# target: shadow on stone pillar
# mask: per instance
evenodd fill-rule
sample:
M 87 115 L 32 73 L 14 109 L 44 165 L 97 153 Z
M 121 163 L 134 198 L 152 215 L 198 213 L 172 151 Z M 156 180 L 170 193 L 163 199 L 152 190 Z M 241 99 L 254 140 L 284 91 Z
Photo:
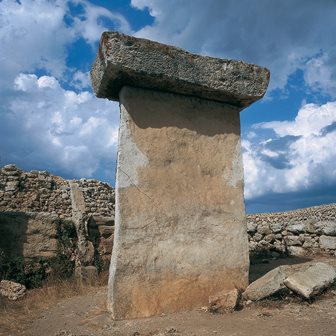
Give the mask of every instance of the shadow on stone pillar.
M 239 111 L 264 96 L 269 80 L 269 73 L 267 69 L 237 61 L 224 60 L 190 54 L 180 49 L 150 41 L 111 32 L 103 34 L 96 60 L 91 72 L 92 85 L 96 96 L 120 101 L 120 123 L 116 186 L 116 200 L 115 233 L 108 288 L 108 306 L 114 319 L 136 318 L 191 309 L 206 305 L 209 297 L 223 290 L 236 288 L 242 292 L 248 284 L 249 254 L 243 193 L 243 170 L 241 152 Z

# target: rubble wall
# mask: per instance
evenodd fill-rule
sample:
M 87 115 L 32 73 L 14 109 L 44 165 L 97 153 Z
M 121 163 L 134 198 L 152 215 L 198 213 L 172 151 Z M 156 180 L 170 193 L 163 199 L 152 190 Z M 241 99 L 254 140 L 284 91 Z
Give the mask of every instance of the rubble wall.
M 54 257 L 57 236 L 52 231 L 56 229 L 52 224 L 57 219 L 73 221 L 77 229 L 78 242 L 88 246 L 85 242 L 91 242 L 96 250 L 92 252 L 92 258 L 84 264 L 93 264 L 93 255 L 103 262 L 103 266 L 106 267 L 110 258 L 113 244 L 114 222 L 114 190 L 109 184 L 92 179 L 68 180 L 52 175 L 46 171 L 34 171 L 26 172 L 13 165 L 7 165 L 0 169 L 0 234 L 3 230 L 3 236 L 0 240 L 0 249 L 10 254 L 16 253 L 16 243 L 20 241 L 20 255 L 24 257 L 37 257 L 41 256 Z M 75 220 L 71 184 L 77 186 L 84 199 L 84 205 L 81 209 L 84 229 L 80 232 Z M 52 217 L 53 221 L 39 220 L 43 218 Z M 36 241 L 36 244 L 28 244 L 28 242 Z
M 248 234 L 251 254 L 258 253 L 275 253 L 294 255 L 306 255 L 327 254 L 336 255 L 336 204 L 330 204 L 285 212 L 252 214 L 246 216 Z M 0 213 L 22 212 L 49 213 L 63 219 L 72 220 L 71 191 L 69 181 L 52 175 L 46 171 L 35 171 L 25 172 L 13 165 L 8 165 L 0 169 Z M 114 189 L 106 183 L 91 179 L 81 179 L 75 181 L 79 186 L 83 194 L 85 202 L 85 213 L 88 218 L 88 237 L 93 243 L 98 254 L 102 256 L 104 264 L 108 264 L 112 250 L 114 227 Z
M 71 193 L 69 181 L 53 175 L 46 171 L 35 171 L 25 172 L 13 165 L 8 165 L 0 169 L 0 212 L 18 211 L 23 212 L 44 212 L 57 215 L 61 218 L 70 219 L 72 216 Z M 85 202 L 85 213 L 89 216 L 114 216 L 114 189 L 106 183 L 91 179 L 82 179 L 78 180 L 74 180 L 82 190 Z
M 301 209 L 293 211 L 274 213 L 267 213 L 247 215 L 247 228 L 249 236 L 250 252 L 254 253 L 265 252 L 271 252 L 300 256 L 306 256 L 320 254 L 327 254 L 336 255 L 336 204 L 324 205 Z

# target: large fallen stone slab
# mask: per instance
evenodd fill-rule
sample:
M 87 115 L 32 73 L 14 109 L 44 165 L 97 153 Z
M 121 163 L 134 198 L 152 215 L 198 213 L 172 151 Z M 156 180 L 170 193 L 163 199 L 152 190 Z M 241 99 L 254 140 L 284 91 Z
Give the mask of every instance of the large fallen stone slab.
M 246 300 L 256 301 L 261 300 L 272 295 L 285 288 L 284 281 L 288 275 L 289 266 L 280 266 L 269 272 L 257 280 L 251 283 L 247 288 L 243 294 L 243 298 Z
M 97 97 L 106 98 L 119 101 L 119 92 L 123 86 L 131 86 L 182 94 L 218 101 L 241 107 L 245 107 L 264 96 L 268 85 L 270 75 L 268 69 L 240 61 L 220 59 L 192 54 L 181 49 L 151 41 L 121 34 L 116 32 L 104 32 L 102 35 L 98 54 L 91 71 L 91 80 L 94 92 Z
M 335 280 L 336 276 L 336 272 L 334 268 L 330 265 L 323 263 L 319 262 L 310 266 L 307 270 L 299 271 L 287 277 L 284 281 L 284 285 L 291 290 L 307 299 L 319 293 L 324 289 L 330 286 Z

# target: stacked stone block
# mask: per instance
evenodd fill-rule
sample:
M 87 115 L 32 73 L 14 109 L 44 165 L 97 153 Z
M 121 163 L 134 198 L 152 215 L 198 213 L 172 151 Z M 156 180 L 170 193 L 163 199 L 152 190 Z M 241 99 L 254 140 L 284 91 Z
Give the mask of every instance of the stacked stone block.
M 101 266 L 106 269 L 110 262 L 113 247 L 114 233 L 114 217 L 91 216 L 88 225 L 88 232 L 89 238 L 93 243 L 96 252 L 100 257 L 102 264 Z
M 7 212 L 13 211 L 22 212 L 45 212 L 58 215 L 61 218 L 71 219 L 71 210 L 70 189 L 67 181 L 59 177 L 53 176 L 47 171 L 37 171 L 25 172 L 13 165 L 5 165 L 0 171 L 0 212 Z
M 45 212 L 58 215 L 60 218 L 71 219 L 72 215 L 71 196 L 69 181 L 53 175 L 46 171 L 36 171 L 24 172 L 13 164 L 2 167 L 4 168 L 0 169 L 0 212 L 8 212 L 12 211 L 23 212 Z M 85 204 L 85 213 L 88 217 L 92 215 L 97 216 L 109 217 L 114 216 L 114 190 L 109 184 L 92 179 L 82 179 L 78 180 L 74 180 L 80 187 L 83 193 Z
M 85 202 L 87 215 L 91 216 L 96 216 L 109 217 L 114 216 L 114 207 L 115 203 L 114 196 L 114 190 L 109 184 L 99 181 L 92 179 L 81 179 L 76 181 L 82 190 Z
M 336 204 L 329 204 L 331 205 L 318 206 L 286 212 L 278 213 L 265 213 L 261 214 L 247 215 L 247 227 L 249 238 L 250 251 L 253 253 L 274 251 L 280 253 L 298 256 L 306 256 L 320 254 L 329 254 L 336 255 Z
M 53 175 L 46 171 L 34 171 L 26 172 L 11 164 L 0 169 L 0 210 L 2 221 L 2 227 L 12 237 L 13 231 L 5 229 L 17 218 L 29 218 L 29 226 L 28 230 L 20 221 L 13 230 L 21 227 L 21 240 L 29 239 L 29 241 L 41 240 L 41 225 L 45 225 L 47 230 L 49 222 L 37 220 L 33 222 L 30 218 L 59 218 L 74 221 L 74 209 L 71 196 L 71 184 L 79 185 L 79 192 L 83 195 L 84 205 L 81 209 L 81 217 L 84 221 L 82 230 L 77 230 L 77 234 L 81 236 L 79 240 L 83 246 L 87 246 L 88 240 L 92 242 L 98 255 L 102 258 L 104 268 L 108 265 L 112 251 L 114 227 L 114 190 L 109 184 L 92 179 L 82 179 L 69 181 Z M 43 236 L 43 242 L 46 246 L 41 248 L 41 252 L 36 253 L 36 257 L 42 255 L 55 250 L 55 240 Z M 27 244 L 21 244 L 22 256 L 30 255 L 36 251 Z M 11 237 L 4 238 L 0 244 L 0 249 L 5 247 L 4 242 Z M 91 228 L 86 230 L 87 222 Z M 95 233 L 92 237 L 90 230 Z M 94 225 L 95 229 L 91 230 Z

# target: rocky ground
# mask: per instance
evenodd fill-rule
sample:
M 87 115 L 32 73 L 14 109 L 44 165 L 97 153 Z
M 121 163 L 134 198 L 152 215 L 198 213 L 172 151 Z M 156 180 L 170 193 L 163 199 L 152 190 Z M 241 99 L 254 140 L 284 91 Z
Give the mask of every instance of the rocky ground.
M 30 310 L 17 310 L 16 317 L 13 309 L 0 312 L 1 318 L 11 319 L 11 324 L 0 324 L 0 335 L 55 336 L 103 336 L 118 335 L 141 336 L 218 335 L 251 335 L 281 335 L 330 336 L 335 335 L 336 325 L 336 287 L 331 288 L 311 302 L 304 301 L 296 296 L 290 296 L 280 299 L 269 299 L 256 303 L 252 303 L 233 313 L 221 314 L 212 314 L 201 308 L 193 311 L 166 315 L 143 319 L 127 321 L 113 321 L 105 308 L 106 286 L 89 288 L 80 295 L 59 300 L 42 308 Z M 307 262 L 307 259 L 290 258 L 259 262 L 251 266 L 251 281 L 259 278 L 270 270 L 282 264 L 289 264 Z M 322 260 L 336 266 L 336 257 Z M 21 300 L 18 304 L 24 305 L 25 300 Z

